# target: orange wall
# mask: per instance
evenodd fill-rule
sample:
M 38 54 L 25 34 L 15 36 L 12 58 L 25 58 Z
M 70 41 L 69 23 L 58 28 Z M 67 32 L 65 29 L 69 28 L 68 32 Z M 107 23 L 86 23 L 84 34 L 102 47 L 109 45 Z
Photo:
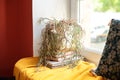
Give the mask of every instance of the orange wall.
M 12 76 L 13 72 L 14 64 L 21 58 L 31 56 L 33 55 L 33 43 L 32 22 L 32 0 L 0 0 L 0 76 Z

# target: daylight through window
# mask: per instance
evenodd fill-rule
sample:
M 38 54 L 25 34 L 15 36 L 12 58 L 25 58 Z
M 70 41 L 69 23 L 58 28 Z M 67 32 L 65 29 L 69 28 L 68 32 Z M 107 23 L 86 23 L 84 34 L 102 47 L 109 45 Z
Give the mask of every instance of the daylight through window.
M 79 10 L 78 8 L 79 12 L 78 10 L 79 14 L 79 21 L 81 25 L 85 30 L 86 34 L 84 43 L 85 43 L 84 45 L 85 47 L 100 51 L 102 52 L 102 51 L 104 47 L 107 36 L 109 29 L 108 23 L 109 23 L 111 19 L 120 19 L 118 18 L 120 15 L 120 1 L 118 0 L 79 0 Z

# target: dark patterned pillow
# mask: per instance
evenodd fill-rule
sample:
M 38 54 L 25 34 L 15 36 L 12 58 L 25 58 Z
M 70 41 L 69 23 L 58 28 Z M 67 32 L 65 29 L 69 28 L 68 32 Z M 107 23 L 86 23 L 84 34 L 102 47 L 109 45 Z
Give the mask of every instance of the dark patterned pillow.
M 112 19 L 110 25 L 110 27 L 106 42 L 102 55 L 101 59 L 100 60 L 99 64 L 96 70 L 95 71 L 96 74 L 100 76 L 102 76 L 108 79 L 113 80 L 119 80 L 120 78 L 120 20 L 118 20 Z

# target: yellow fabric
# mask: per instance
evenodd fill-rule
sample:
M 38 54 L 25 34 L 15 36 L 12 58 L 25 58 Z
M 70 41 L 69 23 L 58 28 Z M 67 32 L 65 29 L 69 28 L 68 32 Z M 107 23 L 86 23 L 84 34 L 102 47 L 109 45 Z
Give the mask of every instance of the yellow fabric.
M 104 79 L 100 76 L 94 76 L 89 72 L 91 69 L 97 67 L 92 63 L 87 62 L 83 61 L 80 61 L 78 65 L 75 68 L 69 69 L 66 67 L 58 68 L 50 69 L 46 67 L 36 67 L 36 63 L 37 64 L 39 59 L 36 57 L 29 57 L 21 59 L 15 64 L 14 71 L 14 75 L 16 79 L 17 80 L 102 80 Z

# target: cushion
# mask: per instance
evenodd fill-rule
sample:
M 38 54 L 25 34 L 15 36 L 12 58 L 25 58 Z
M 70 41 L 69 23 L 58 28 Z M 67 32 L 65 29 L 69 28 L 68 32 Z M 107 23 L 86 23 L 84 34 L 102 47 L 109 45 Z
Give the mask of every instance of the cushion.
M 96 70 L 95 71 L 96 74 L 104 77 L 111 80 L 119 80 L 120 78 L 120 20 L 112 19 L 110 25 L 110 27 L 109 32 L 107 37 L 105 46 L 103 51 L 102 56 L 99 62 L 99 64 Z

